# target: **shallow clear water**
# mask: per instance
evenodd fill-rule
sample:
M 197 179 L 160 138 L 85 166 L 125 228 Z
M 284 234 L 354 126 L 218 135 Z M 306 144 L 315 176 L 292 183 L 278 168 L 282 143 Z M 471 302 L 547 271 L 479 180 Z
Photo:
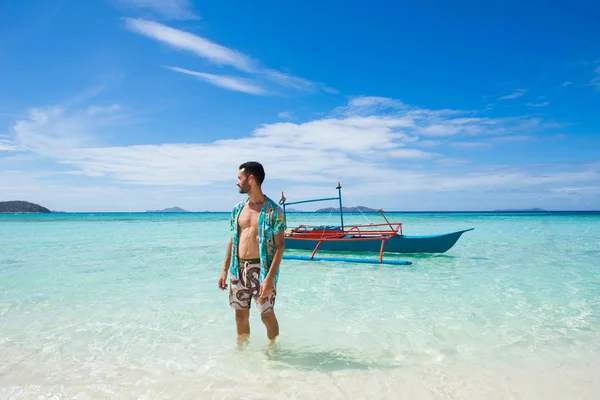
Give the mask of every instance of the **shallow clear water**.
M 309 399 L 365 398 L 392 399 L 595 398 L 600 388 L 600 214 L 387 214 L 389 221 L 402 221 L 404 234 L 433 234 L 474 227 L 447 254 L 389 256 L 413 261 L 412 266 L 290 261 L 282 262 L 276 307 L 281 333 L 276 348 L 270 348 L 259 314 L 251 313 L 251 340 L 247 348 L 237 348 L 233 312 L 227 305 L 227 293 L 217 289 L 217 280 L 226 252 L 228 213 L 209 214 L 90 214 L 0 215 L 0 399 L 76 398 L 190 399 L 201 398 L 287 398 Z M 336 223 L 326 214 L 289 214 L 289 223 Z M 345 215 L 345 223 L 384 222 L 378 214 Z

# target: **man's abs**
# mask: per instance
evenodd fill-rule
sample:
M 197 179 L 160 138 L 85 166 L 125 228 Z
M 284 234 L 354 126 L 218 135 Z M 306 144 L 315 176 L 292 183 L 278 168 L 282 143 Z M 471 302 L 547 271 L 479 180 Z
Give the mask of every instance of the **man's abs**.
M 257 210 L 253 210 L 247 205 L 242 211 L 238 219 L 239 240 L 238 245 L 238 257 L 246 259 L 253 259 L 259 257 L 258 230 L 258 218 L 259 214 Z
M 259 247 L 256 227 L 247 227 L 245 228 L 241 228 L 239 232 L 238 257 L 246 259 L 252 259 L 259 258 Z

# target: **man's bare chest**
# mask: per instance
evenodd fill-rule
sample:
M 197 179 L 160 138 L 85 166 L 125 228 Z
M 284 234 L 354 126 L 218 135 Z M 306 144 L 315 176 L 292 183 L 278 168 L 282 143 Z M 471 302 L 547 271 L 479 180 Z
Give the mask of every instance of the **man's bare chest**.
M 238 218 L 238 224 L 241 229 L 252 228 L 258 229 L 258 221 L 260 212 L 252 209 L 248 207 L 244 207 L 240 214 Z

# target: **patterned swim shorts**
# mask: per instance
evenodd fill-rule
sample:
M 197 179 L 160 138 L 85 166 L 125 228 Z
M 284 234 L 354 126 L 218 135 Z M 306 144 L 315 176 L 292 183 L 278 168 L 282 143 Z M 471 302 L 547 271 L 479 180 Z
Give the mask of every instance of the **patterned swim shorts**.
M 268 296 L 264 303 L 260 304 L 259 297 L 260 285 L 259 281 L 260 269 L 260 259 L 254 259 L 248 260 L 239 258 L 239 277 L 235 278 L 231 277 L 230 282 L 229 303 L 232 308 L 237 309 L 250 309 L 250 302 L 253 297 L 257 308 L 262 313 L 273 311 L 276 295 L 276 285 L 274 284 L 273 292 Z

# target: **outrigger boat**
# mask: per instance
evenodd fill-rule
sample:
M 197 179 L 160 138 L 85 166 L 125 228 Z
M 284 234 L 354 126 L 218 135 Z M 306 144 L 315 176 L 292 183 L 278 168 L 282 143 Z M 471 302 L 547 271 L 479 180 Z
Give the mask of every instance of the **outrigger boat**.
M 283 192 L 279 203 L 283 209 L 284 215 L 286 219 L 286 206 L 295 204 L 334 200 L 338 200 L 340 209 L 340 226 L 320 226 L 302 225 L 287 228 L 285 234 L 285 249 L 312 250 L 311 256 L 293 255 L 284 255 L 283 259 L 338 261 L 411 265 L 410 261 L 392 259 L 388 260 L 383 259 L 384 252 L 391 253 L 443 253 L 453 247 L 463 233 L 475 229 L 473 228 L 448 233 L 425 236 L 407 236 L 402 233 L 402 223 L 398 222 L 389 223 L 382 210 L 379 210 L 387 224 L 344 225 L 341 189 L 341 183 L 337 182 L 338 197 L 324 198 L 287 202 Z M 337 252 L 376 252 L 380 255 L 377 260 L 361 258 L 315 257 L 317 250 Z

